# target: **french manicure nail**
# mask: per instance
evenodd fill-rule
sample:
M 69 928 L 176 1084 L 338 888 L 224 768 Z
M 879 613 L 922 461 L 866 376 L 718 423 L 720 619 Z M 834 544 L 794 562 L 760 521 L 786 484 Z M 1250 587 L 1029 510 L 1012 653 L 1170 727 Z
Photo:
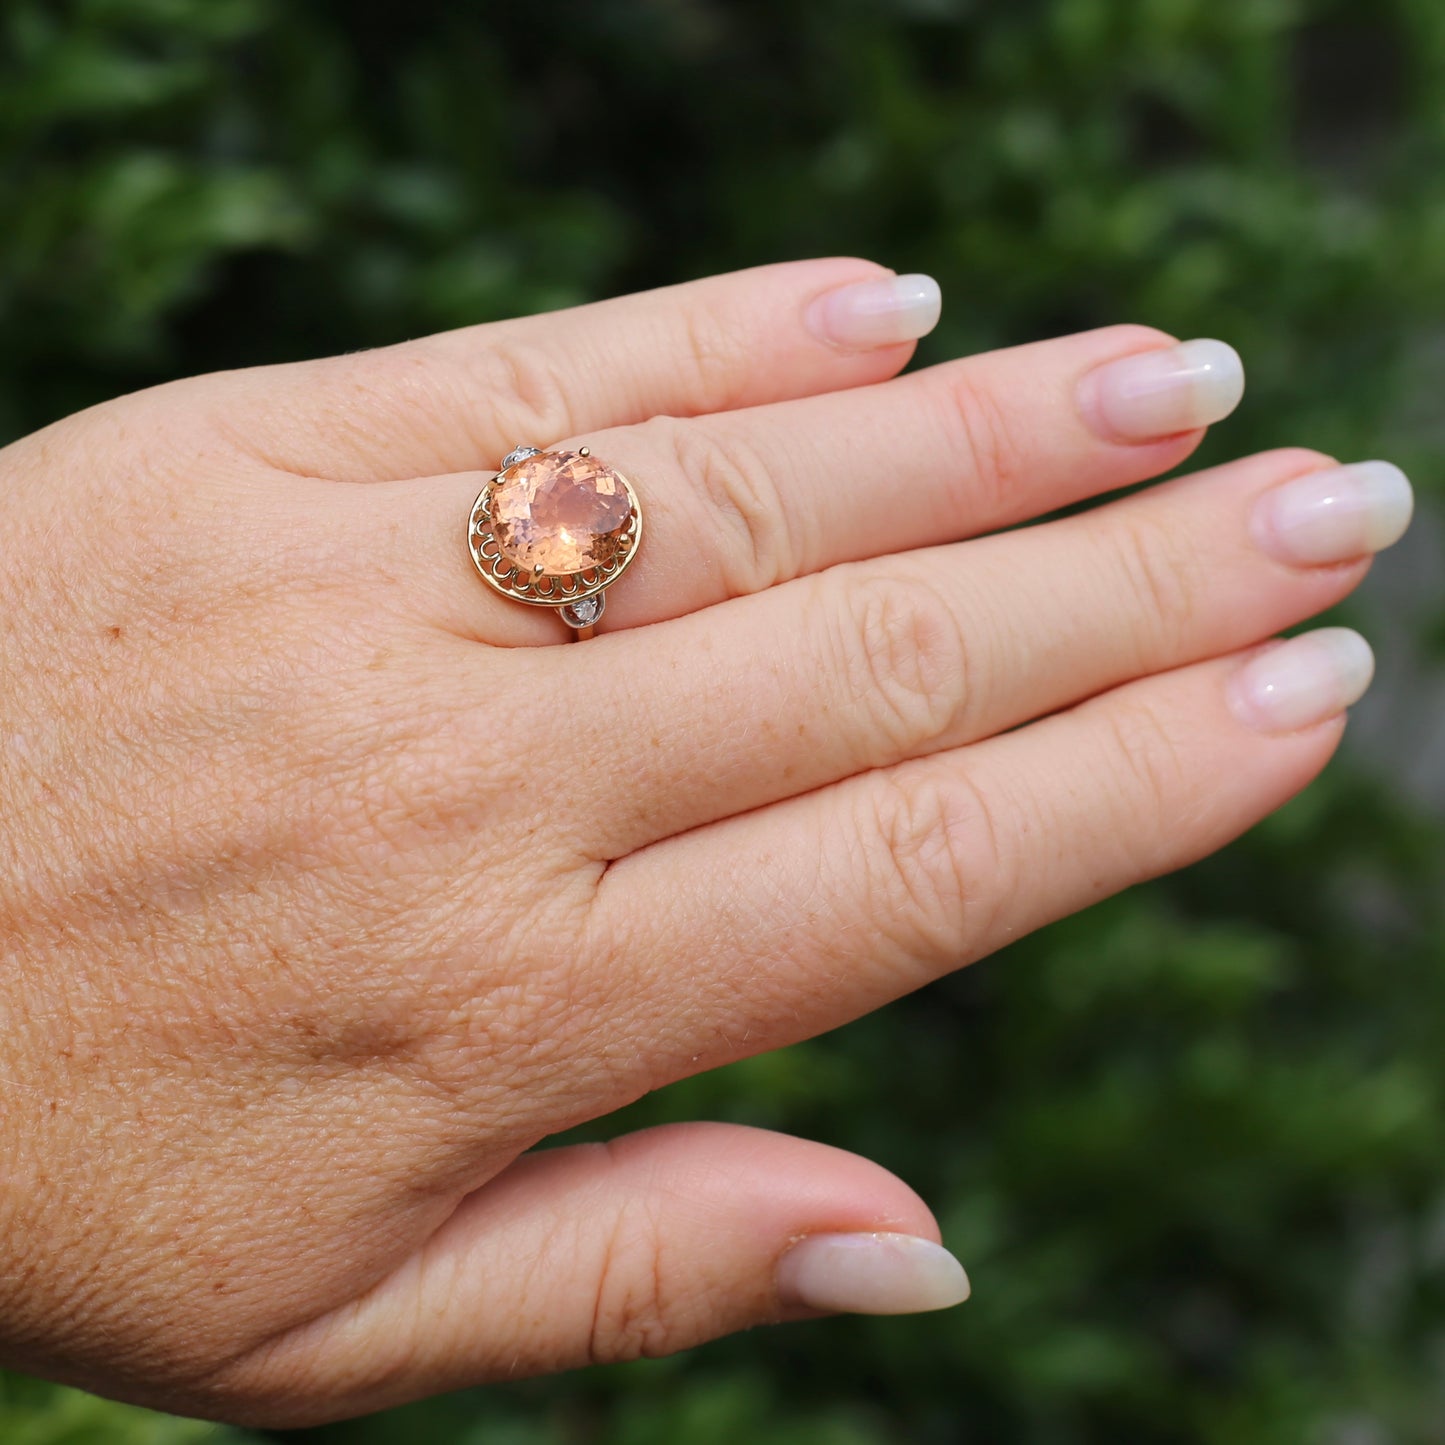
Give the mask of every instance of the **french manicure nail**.
M 1407 531 L 1413 512 L 1413 491 L 1405 474 L 1393 464 L 1378 461 L 1333 468 L 1284 483 L 1261 496 L 1252 513 L 1251 532 L 1257 544 L 1279 560 L 1300 564 L 1325 564 L 1351 560 L 1380 551 L 1396 543 Z
M 845 350 L 864 351 L 921 338 L 934 328 L 941 313 L 941 292 L 938 283 L 928 275 L 912 274 L 851 284 L 823 294 L 813 301 L 803 317 L 809 330 L 822 341 Z
M 1219 422 L 1234 412 L 1244 394 L 1244 367 L 1237 351 L 1219 340 L 1194 340 L 1164 349 L 1134 355 L 1096 369 L 1083 380 L 1079 398 L 1082 411 L 1092 428 L 1108 439 L 1140 442 L 1168 437 Z
M 913 1313 L 948 1308 L 969 1298 L 970 1284 L 961 1263 L 943 1247 L 925 1239 L 896 1233 L 813 1234 L 792 1247 L 778 1264 L 777 1287 L 782 1301 L 820 1311 L 884 1315 Z
M 1231 677 L 1227 687 L 1229 705 L 1237 717 L 1250 726 L 1267 733 L 1286 733 L 1313 726 L 1339 714 L 1364 696 L 1374 676 L 1374 655 L 1367 641 L 1355 631 L 1345 628 L 1322 628 L 1279 643 L 1249 660 Z

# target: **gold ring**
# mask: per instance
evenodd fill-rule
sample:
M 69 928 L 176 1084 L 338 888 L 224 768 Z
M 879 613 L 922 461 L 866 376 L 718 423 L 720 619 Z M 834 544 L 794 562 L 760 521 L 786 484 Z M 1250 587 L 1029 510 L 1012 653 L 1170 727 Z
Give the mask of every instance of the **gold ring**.
M 520 444 L 502 459 L 500 472 L 485 485 L 472 507 L 468 529 L 469 551 L 481 578 L 497 592 L 514 601 L 556 609 L 580 640 L 592 636 L 604 607 L 604 590 L 618 578 L 636 555 L 642 535 L 642 508 L 629 479 L 592 455 L 589 447 L 551 452 Z

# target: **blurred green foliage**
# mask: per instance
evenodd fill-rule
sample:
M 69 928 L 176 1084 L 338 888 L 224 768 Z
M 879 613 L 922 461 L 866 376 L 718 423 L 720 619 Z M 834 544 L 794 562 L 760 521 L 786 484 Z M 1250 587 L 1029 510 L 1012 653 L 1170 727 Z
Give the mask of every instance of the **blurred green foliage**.
M 1402 461 L 1432 499 L 1445 439 L 1445 7 L 1431 0 L 529 0 L 466 6 L 439 0 L 4 0 L 0 24 L 0 438 L 115 393 L 178 373 L 335 351 L 774 258 L 850 251 L 941 278 L 948 309 L 924 361 L 1126 318 L 1235 342 L 1251 365 L 1250 403 L 1207 447 L 1207 460 L 1284 442 Z M 1215 860 L 1083 914 L 836 1035 L 660 1091 L 606 1129 L 701 1115 L 774 1126 L 870 1154 L 919 1187 L 975 1279 L 975 1300 L 957 1312 L 911 1320 L 839 1320 L 750 1334 L 682 1357 L 467 1393 L 292 1438 L 318 1445 L 734 1445 L 1077 1445 L 1437 1445 L 1445 1440 L 1445 937 L 1440 799 L 1426 796 L 1445 619 L 1427 541 L 1386 562 L 1349 615 L 1381 642 L 1387 687 L 1359 712 L 1366 738 L 1302 799 Z M 235 1445 L 243 1438 L 14 1378 L 0 1384 L 3 1445 Z

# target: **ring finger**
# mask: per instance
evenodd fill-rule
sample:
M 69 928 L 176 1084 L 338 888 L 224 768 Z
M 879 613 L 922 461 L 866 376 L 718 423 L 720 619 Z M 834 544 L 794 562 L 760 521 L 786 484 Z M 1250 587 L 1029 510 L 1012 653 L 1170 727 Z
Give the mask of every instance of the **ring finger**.
M 1232 411 L 1243 385 L 1237 356 L 1219 342 L 1178 343 L 1144 328 L 1120 327 L 949 363 L 873 386 L 694 419 L 658 418 L 558 445 L 583 445 L 636 482 L 646 517 L 646 538 L 626 578 L 608 593 L 607 629 L 630 627 L 680 615 L 845 561 L 905 551 L 992 530 L 1167 471 L 1195 449 L 1204 426 Z M 560 641 L 567 628 L 547 610 L 520 606 L 480 586 L 464 544 L 466 518 L 487 474 L 470 473 L 347 489 L 335 502 L 363 512 L 381 566 L 420 582 L 411 599 L 431 622 L 502 646 Z M 425 576 L 417 578 L 416 559 L 431 557 Z

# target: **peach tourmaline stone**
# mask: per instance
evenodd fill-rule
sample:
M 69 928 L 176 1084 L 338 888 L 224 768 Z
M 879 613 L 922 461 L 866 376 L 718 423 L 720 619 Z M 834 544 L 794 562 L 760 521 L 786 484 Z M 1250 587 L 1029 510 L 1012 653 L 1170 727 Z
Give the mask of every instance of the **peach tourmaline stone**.
M 543 576 L 563 576 L 611 563 L 621 550 L 621 536 L 632 515 L 632 503 L 620 475 L 593 457 L 571 451 L 536 454 L 517 463 L 492 482 L 491 515 L 499 553 L 523 572 L 531 575 L 540 563 Z

